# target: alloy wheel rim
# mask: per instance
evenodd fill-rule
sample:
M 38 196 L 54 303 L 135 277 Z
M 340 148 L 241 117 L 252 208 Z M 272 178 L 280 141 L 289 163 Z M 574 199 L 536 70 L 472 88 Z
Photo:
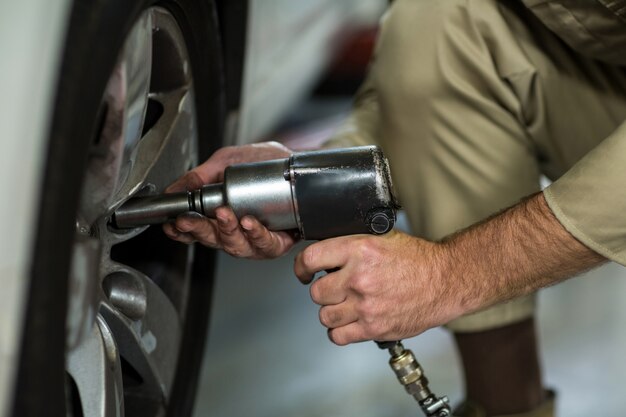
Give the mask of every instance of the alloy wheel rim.
M 74 405 L 85 416 L 122 416 L 126 413 L 143 417 L 162 415 L 169 401 L 181 342 L 193 250 L 192 246 L 178 247 L 171 259 L 138 258 L 133 254 L 146 243 L 147 227 L 123 231 L 111 227 L 110 217 L 114 210 L 131 196 L 162 192 L 164 188 L 197 163 L 196 113 L 193 94 L 193 80 L 183 35 L 173 16 L 165 8 L 153 7 L 142 13 L 128 34 L 103 96 L 97 130 L 91 149 L 77 220 L 69 284 L 70 289 L 67 322 L 67 372 Z M 164 247 L 171 243 L 161 234 L 155 238 L 164 240 L 155 247 Z

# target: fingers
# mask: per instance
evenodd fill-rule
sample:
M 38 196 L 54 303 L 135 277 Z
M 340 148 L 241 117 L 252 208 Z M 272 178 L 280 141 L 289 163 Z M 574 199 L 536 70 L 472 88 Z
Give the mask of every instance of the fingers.
M 349 301 L 336 305 L 329 305 L 321 307 L 319 313 L 319 319 L 322 325 L 330 329 L 342 327 L 358 320 L 358 316 L 354 307 Z
M 244 232 L 250 243 L 262 257 L 275 257 L 280 256 L 288 251 L 294 245 L 295 241 L 294 237 L 285 232 L 271 232 L 256 219 L 247 215 L 241 220 L 240 224 Z
M 198 189 L 207 184 L 223 181 L 223 172 L 226 167 L 231 164 L 233 157 L 230 155 L 234 152 L 234 148 L 222 148 L 217 151 L 207 160 L 198 166 L 186 173 L 172 184 L 164 190 L 167 193 L 193 190 Z
M 181 214 L 174 222 L 163 224 L 163 232 L 170 238 L 177 241 L 188 244 L 199 241 L 206 246 L 214 248 L 219 247 L 219 239 L 215 231 L 215 226 L 211 224 L 210 220 L 196 213 L 189 213 Z
M 311 299 L 317 304 L 322 306 L 339 304 L 344 302 L 347 297 L 347 293 L 345 285 L 345 280 L 340 270 L 326 275 L 320 278 L 311 285 L 310 290 Z
M 295 238 L 286 232 L 273 232 L 269 230 L 256 219 L 250 216 L 246 216 L 240 222 L 230 208 L 224 206 L 216 211 L 217 222 L 223 247 L 227 252 L 234 256 L 261 259 L 275 258 L 288 252 L 295 243 Z
M 174 240 L 182 243 L 189 244 L 193 243 L 197 240 L 190 234 L 181 232 L 171 223 L 167 223 L 163 225 L 163 229 L 166 235 L 170 238 Z
M 205 162 L 188 172 L 167 188 L 165 192 L 176 192 L 197 189 L 207 184 L 223 181 L 224 169 L 229 166 L 237 163 L 258 161 L 278 158 L 287 157 L 291 154 L 290 150 L 284 146 L 275 142 L 262 143 L 232 147 L 226 147 L 219 149 L 208 158 Z
M 220 248 L 220 238 L 216 229 L 215 222 L 197 213 L 189 212 L 178 216 L 174 223 L 174 229 L 182 235 L 180 236 L 188 236 L 195 241 L 198 241 L 204 245 L 213 248 Z
M 226 252 L 236 257 L 250 257 L 254 255 L 254 250 L 251 245 L 246 236 L 243 229 L 240 225 L 238 220 L 233 211 L 227 207 L 219 207 L 216 211 L 217 226 L 222 247 Z
M 369 340 L 364 330 L 359 322 L 359 315 L 356 306 L 357 301 L 354 297 L 348 298 L 348 294 L 343 285 L 342 277 L 339 272 L 334 272 L 321 278 L 311 286 L 311 297 L 315 303 L 322 305 L 319 312 L 319 319 L 322 325 L 329 329 L 328 336 L 333 343 L 340 345 L 344 345 L 355 342 Z
M 345 240 L 341 238 L 334 238 L 315 243 L 307 247 L 297 255 L 295 260 L 294 271 L 299 280 L 305 284 L 310 282 L 316 272 L 337 268 L 341 268 L 347 261 L 349 254 L 349 247 L 340 245 Z
M 197 213 L 186 213 L 178 217 L 174 224 L 174 234 L 179 231 L 180 235 L 174 238 L 180 241 L 187 240 L 184 235 L 188 235 L 206 246 L 214 248 L 221 248 L 228 253 L 236 257 L 250 257 L 254 254 L 254 250 L 248 241 L 242 229 L 239 225 L 238 219 L 230 208 L 225 207 L 221 207 L 216 210 L 216 220 L 209 219 Z M 171 228 L 165 232 L 172 232 Z
M 352 343 L 365 341 L 370 339 L 367 336 L 365 331 L 358 321 L 356 321 L 341 327 L 330 329 L 328 331 L 328 336 L 331 341 L 339 346 L 343 346 Z
M 186 173 L 165 189 L 165 193 L 170 193 L 186 191 L 195 190 L 200 188 L 207 183 L 196 169 L 194 169 Z
M 246 217 L 242 222 L 245 227 L 241 224 L 231 208 L 221 207 L 216 210 L 216 219 L 207 218 L 197 213 L 190 212 L 182 214 L 172 223 L 163 225 L 163 229 L 166 235 L 174 240 L 185 243 L 192 243 L 197 241 L 208 247 L 222 249 L 231 255 L 237 257 L 260 259 L 274 258 L 283 255 L 295 244 L 295 238 L 286 232 L 271 232 L 257 220 L 251 217 Z

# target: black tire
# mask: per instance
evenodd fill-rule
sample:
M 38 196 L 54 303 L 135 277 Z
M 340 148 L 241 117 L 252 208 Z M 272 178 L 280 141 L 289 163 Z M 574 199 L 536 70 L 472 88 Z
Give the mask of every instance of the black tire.
M 39 213 L 33 249 L 31 276 L 12 414 L 19 417 L 66 416 L 65 347 L 65 326 L 70 258 L 75 228 L 75 217 L 91 139 L 96 131 L 96 121 L 100 100 L 122 44 L 133 23 L 146 8 L 156 5 L 166 8 L 176 19 L 183 32 L 194 76 L 200 158 L 204 158 L 219 146 L 222 133 L 224 110 L 221 56 L 215 9 L 212 1 L 188 0 L 75 0 L 67 34 L 50 134 L 45 172 L 41 183 Z M 208 321 L 214 261 L 214 253 L 198 246 L 196 253 L 182 345 L 179 364 L 168 411 L 169 416 L 188 416 L 192 409 Z

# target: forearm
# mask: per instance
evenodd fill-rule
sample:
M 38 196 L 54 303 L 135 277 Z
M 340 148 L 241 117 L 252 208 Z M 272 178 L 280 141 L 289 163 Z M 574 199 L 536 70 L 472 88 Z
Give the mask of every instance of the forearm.
M 462 310 L 470 312 L 529 293 L 546 286 L 554 284 L 603 263 L 607 260 L 581 243 L 565 230 L 552 213 L 541 192 L 527 199 L 507 210 L 463 231 L 449 237 L 442 242 L 442 248 L 445 254 L 445 270 L 449 271 L 451 278 L 461 282 L 453 286 L 457 291 L 457 299 Z
M 449 237 L 441 242 L 431 242 L 399 232 L 393 232 L 383 236 L 356 235 L 324 240 L 311 245 L 297 255 L 294 268 L 296 275 L 304 283 L 310 283 L 316 272 L 325 270 L 333 271 L 312 283 L 311 296 L 314 302 L 320 305 L 320 321 L 328 328 L 330 340 L 340 345 L 366 340 L 395 340 L 417 335 L 430 328 L 444 324 L 460 316 L 531 292 L 559 281 L 602 263 L 605 259 L 582 244 L 569 234 L 552 214 L 541 193 L 487 220 Z

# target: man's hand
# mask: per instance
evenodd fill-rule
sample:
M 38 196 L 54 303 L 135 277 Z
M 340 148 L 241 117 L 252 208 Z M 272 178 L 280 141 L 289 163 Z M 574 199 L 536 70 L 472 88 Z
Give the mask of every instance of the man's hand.
M 175 240 L 185 243 L 199 242 L 209 247 L 222 249 L 233 256 L 246 258 L 261 259 L 278 257 L 289 251 L 295 242 L 295 238 L 287 232 L 271 232 L 257 220 L 249 215 L 239 220 L 229 207 L 221 207 L 216 210 L 216 219 L 209 219 L 197 213 L 187 213 L 180 216 L 172 223 L 164 224 L 163 229 L 167 236 Z M 276 142 L 268 142 L 257 144 L 222 148 L 217 151 L 205 162 L 188 172 L 167 188 L 165 192 L 175 192 L 199 189 L 204 185 L 223 181 L 224 169 L 228 166 L 241 163 L 285 158 L 292 154 L 290 150 Z
M 295 273 L 302 283 L 309 283 L 317 271 L 334 270 L 314 282 L 310 288 L 311 299 L 321 306 L 319 316 L 321 323 L 328 328 L 330 340 L 339 345 L 366 340 L 395 340 L 420 333 L 426 329 L 447 321 L 462 313 L 459 309 L 443 310 L 438 307 L 442 301 L 455 306 L 454 294 L 448 291 L 441 245 L 412 237 L 396 230 L 384 236 L 358 235 L 325 240 L 309 246 L 296 256 Z
M 313 244 L 297 255 L 294 268 L 297 276 L 304 284 L 310 282 L 316 272 L 327 270 L 333 271 L 314 282 L 310 290 L 313 301 L 320 305 L 320 322 L 329 329 L 330 340 L 340 345 L 367 340 L 395 340 L 413 336 L 465 314 L 532 292 L 542 287 L 553 284 L 604 262 L 604 258 L 585 246 L 568 233 L 553 215 L 540 193 L 497 215 L 450 237 L 439 243 L 430 242 L 397 232 L 382 236 L 357 235 L 331 239 Z

